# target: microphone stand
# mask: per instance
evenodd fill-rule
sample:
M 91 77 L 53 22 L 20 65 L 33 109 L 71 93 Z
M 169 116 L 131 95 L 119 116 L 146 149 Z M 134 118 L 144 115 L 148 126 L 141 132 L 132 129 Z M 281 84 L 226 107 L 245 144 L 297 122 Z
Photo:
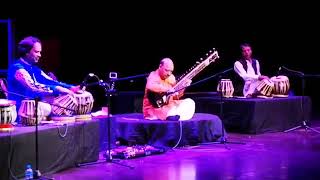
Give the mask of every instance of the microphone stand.
M 142 75 L 133 76 L 124 78 L 112 79 L 111 79 L 109 83 L 105 83 L 105 82 L 99 80 L 99 85 L 103 87 L 105 92 L 105 96 L 107 96 L 108 112 L 107 118 L 107 122 L 108 130 L 107 128 L 108 140 L 108 145 L 107 150 L 105 156 L 106 156 L 106 160 L 105 161 L 93 162 L 78 164 L 78 167 L 98 164 L 106 162 L 109 163 L 114 163 L 122 166 L 127 167 L 131 169 L 135 169 L 133 168 L 135 167 L 123 164 L 122 164 L 112 158 L 111 151 L 111 115 L 110 117 L 111 109 L 111 96 L 115 94 L 116 92 L 116 90 L 114 88 L 114 83 L 117 81 L 134 79 L 135 78 L 146 76 L 146 74 L 142 74 Z
M 231 144 L 244 144 L 242 145 L 246 144 L 242 142 L 229 142 L 225 136 L 225 132 L 223 120 L 223 106 L 224 102 L 222 92 L 220 92 L 219 95 L 220 96 L 219 101 L 220 106 L 219 111 L 220 109 L 219 115 L 221 119 L 221 126 L 222 134 L 220 140 L 216 142 L 204 143 L 201 144 L 224 144 L 227 149 L 231 149 L 225 145 L 228 143 Z M 219 72 L 213 75 L 198 81 L 194 83 L 189 86 L 188 87 L 196 85 L 207 81 L 218 76 L 221 82 L 221 79 L 222 75 L 228 72 L 233 71 L 233 68 L 229 68 L 229 69 Z M 180 89 L 176 91 L 180 91 L 182 89 Z
M 213 78 L 216 78 L 218 75 L 220 78 L 221 75 L 229 72 L 233 70 L 233 68 L 229 68 L 229 69 L 219 72 L 211 76 L 205 78 L 194 83 L 193 83 L 189 86 L 188 87 L 194 86 L 201 83 L 205 82 Z
M 108 112 L 107 120 L 108 124 L 108 148 L 106 154 L 106 162 L 109 162 L 124 166 L 129 168 L 131 169 L 135 168 L 133 166 L 129 166 L 129 165 L 122 164 L 118 162 L 113 159 L 112 160 L 111 151 L 111 115 L 110 117 L 111 111 L 111 96 L 115 94 L 117 90 L 113 89 L 113 85 L 112 84 L 110 89 L 106 88 L 106 86 L 103 86 L 104 89 L 106 94 L 105 95 L 107 96 Z M 115 82 L 110 82 L 113 83 Z
M 41 175 L 39 168 L 39 152 L 38 147 L 39 149 L 38 136 L 38 106 L 40 99 L 39 97 L 35 97 L 34 99 L 35 103 L 35 119 L 36 123 L 35 138 L 35 143 L 36 161 L 36 168 L 34 174 L 34 179 L 47 180 L 54 180 L 54 178 L 45 177 Z M 50 104 L 51 106 L 55 106 L 69 110 L 73 111 L 75 110 L 71 109 L 57 105 L 58 104 L 53 104 L 43 101 L 41 101 Z
M 302 124 L 292 128 L 284 131 L 285 132 L 290 132 L 297 129 L 302 128 L 304 128 L 306 132 L 308 129 L 310 130 L 320 134 L 320 131 L 317 130 L 308 126 L 306 121 L 305 118 L 305 109 L 304 104 L 305 104 L 304 100 L 305 90 L 305 78 L 308 77 L 315 77 L 319 78 L 320 76 L 320 75 L 311 75 L 305 74 L 301 72 L 291 70 L 287 68 L 283 68 L 291 72 L 298 73 L 298 78 L 299 76 L 302 80 L 302 97 L 301 101 L 302 115 Z
M 30 99 L 34 99 L 35 103 L 35 113 L 34 111 L 35 119 L 35 138 L 35 158 L 36 162 L 35 170 L 33 174 L 33 178 L 35 179 L 48 180 L 53 180 L 53 178 L 50 178 L 42 176 L 41 175 L 39 168 L 39 153 L 38 136 L 38 104 L 40 100 L 40 98 L 38 97 L 33 98 L 16 93 L 8 91 L 3 91 L 9 94 L 11 94 L 25 98 Z
M 35 127 L 36 125 L 35 136 L 35 142 L 36 146 L 35 144 L 36 161 L 36 168 L 34 174 L 34 179 L 48 180 L 52 180 L 55 178 L 50 178 L 42 176 L 40 171 L 39 168 L 39 152 L 38 148 L 39 150 L 38 135 L 38 106 L 40 99 L 39 97 L 35 97 L 34 99 L 35 103 L 35 117 L 36 123 Z
M 220 99 L 220 103 L 219 101 L 220 106 L 220 110 L 219 115 L 222 120 L 221 122 L 222 136 L 218 142 L 213 142 L 213 144 L 224 144 L 226 148 L 230 150 L 230 148 L 226 145 L 227 143 L 232 144 L 244 144 L 242 145 L 246 144 L 242 142 L 233 142 L 227 141 L 227 138 L 225 137 L 225 133 L 223 119 L 224 119 L 223 116 L 224 114 L 223 109 L 224 99 L 222 92 L 221 90 L 219 93 Z M 221 77 L 220 75 L 220 79 L 219 83 L 220 83 L 222 78 Z

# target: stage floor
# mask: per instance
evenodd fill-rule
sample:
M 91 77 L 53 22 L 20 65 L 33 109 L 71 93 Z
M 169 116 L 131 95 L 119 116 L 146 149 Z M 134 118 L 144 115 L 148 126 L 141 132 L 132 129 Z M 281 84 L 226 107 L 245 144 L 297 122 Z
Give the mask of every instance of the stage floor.
M 183 147 L 178 149 L 170 150 L 164 154 L 125 160 L 121 160 L 120 163 L 136 167 L 132 169 L 115 164 L 106 162 L 101 155 L 100 160 L 104 161 L 101 164 L 71 169 L 51 175 L 56 179 L 63 180 L 101 179 L 123 180 L 121 179 L 140 180 L 184 180 L 227 179 L 319 179 L 320 175 L 319 167 L 320 157 L 320 134 L 309 131 L 305 132 L 304 128 L 287 133 L 280 132 L 252 135 L 229 133 L 229 142 L 245 142 L 245 145 L 233 144 L 217 144 Z M 320 131 L 320 120 L 312 121 L 311 126 Z

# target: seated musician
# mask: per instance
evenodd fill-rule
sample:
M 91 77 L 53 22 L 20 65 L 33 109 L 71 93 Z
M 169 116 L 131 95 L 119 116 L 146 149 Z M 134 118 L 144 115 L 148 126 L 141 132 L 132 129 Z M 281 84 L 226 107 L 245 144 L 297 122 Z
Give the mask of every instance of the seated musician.
M 174 85 L 177 83 L 175 77 L 172 73 L 174 69 L 174 65 L 173 61 L 169 58 L 165 58 L 161 60 L 161 61 L 159 66 L 157 70 L 151 72 L 148 77 L 147 80 L 143 102 L 143 110 L 144 118 L 147 119 L 154 120 L 158 119 L 163 120 L 186 120 L 191 119 L 194 113 L 195 109 L 195 104 L 193 100 L 189 98 L 184 99 L 180 99 L 183 95 L 185 89 L 174 89 Z M 168 92 L 171 94 L 161 103 L 157 102 L 157 100 L 163 100 L 161 95 Z M 183 86 L 186 87 L 191 84 L 191 80 L 187 79 Z M 161 98 L 156 98 L 158 94 Z
M 238 90 L 239 92 L 239 87 L 237 90 L 235 87 L 235 92 L 237 95 L 241 95 L 247 97 L 253 97 L 257 86 L 261 80 L 265 79 L 269 79 L 267 76 L 261 75 L 260 70 L 260 65 L 258 60 L 253 58 L 252 55 L 252 50 L 250 45 L 246 43 L 243 44 L 241 44 L 241 51 L 242 55 L 241 59 L 235 62 L 234 65 L 234 71 L 239 75 L 241 79 L 240 81 L 242 82 L 240 86 L 242 92 L 241 93 L 237 93 Z
M 62 94 L 72 94 L 80 90 L 80 86 L 75 86 L 60 82 L 54 80 L 45 73 L 37 64 L 41 58 L 42 45 L 39 39 L 35 37 L 30 36 L 21 40 L 18 45 L 18 59 L 13 63 L 9 66 L 7 79 L 8 83 L 8 91 L 13 93 L 8 93 L 8 99 L 16 101 L 17 109 L 19 109 L 21 102 L 26 98 L 21 96 L 22 95 L 32 99 L 37 97 L 41 100 L 44 100 L 49 97 L 53 97 Z M 44 103 L 39 104 L 39 109 L 48 116 L 51 111 L 51 105 Z

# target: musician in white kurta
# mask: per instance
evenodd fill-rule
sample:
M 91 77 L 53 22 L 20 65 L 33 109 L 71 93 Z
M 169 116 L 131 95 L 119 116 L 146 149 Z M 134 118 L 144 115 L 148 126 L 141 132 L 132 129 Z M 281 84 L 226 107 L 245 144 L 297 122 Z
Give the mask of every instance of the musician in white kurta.
M 265 79 L 269 79 L 267 76 L 261 75 L 259 61 L 253 58 L 252 57 L 252 50 L 250 45 L 248 44 L 242 44 L 241 46 L 242 54 L 242 58 L 234 63 L 234 71 L 244 80 L 243 95 L 246 97 L 251 97 L 255 91 L 257 86 L 261 80 Z
M 174 69 L 174 64 L 170 58 L 165 58 L 161 60 L 161 61 L 158 69 L 150 73 L 147 80 L 143 102 L 143 110 L 144 118 L 152 120 L 160 119 L 165 121 L 169 117 L 179 115 L 181 120 L 186 120 L 191 119 L 195 111 L 195 104 L 193 100 L 189 98 L 184 99 L 180 99 L 184 93 L 184 89 L 180 91 L 173 94 L 169 99 L 167 104 L 161 107 L 154 107 L 148 98 L 147 94 L 149 90 L 150 91 L 158 93 L 174 91 L 173 87 L 176 83 L 175 77 L 172 73 Z M 190 85 L 191 80 L 186 82 L 185 87 Z

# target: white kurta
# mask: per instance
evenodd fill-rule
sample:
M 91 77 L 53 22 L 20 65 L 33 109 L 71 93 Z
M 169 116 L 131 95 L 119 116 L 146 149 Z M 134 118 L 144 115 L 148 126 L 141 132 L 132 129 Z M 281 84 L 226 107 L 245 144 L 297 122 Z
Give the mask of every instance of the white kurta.
M 236 73 L 242 77 L 245 82 L 244 86 L 243 91 L 244 96 L 246 96 L 253 93 L 254 92 L 259 81 L 258 80 L 259 76 L 261 76 L 260 69 L 259 61 L 257 59 L 256 62 L 257 74 L 255 74 L 255 72 L 251 62 L 247 60 L 246 59 L 247 65 L 247 72 L 244 68 L 242 64 L 238 61 L 237 60 L 234 64 L 234 69 Z

